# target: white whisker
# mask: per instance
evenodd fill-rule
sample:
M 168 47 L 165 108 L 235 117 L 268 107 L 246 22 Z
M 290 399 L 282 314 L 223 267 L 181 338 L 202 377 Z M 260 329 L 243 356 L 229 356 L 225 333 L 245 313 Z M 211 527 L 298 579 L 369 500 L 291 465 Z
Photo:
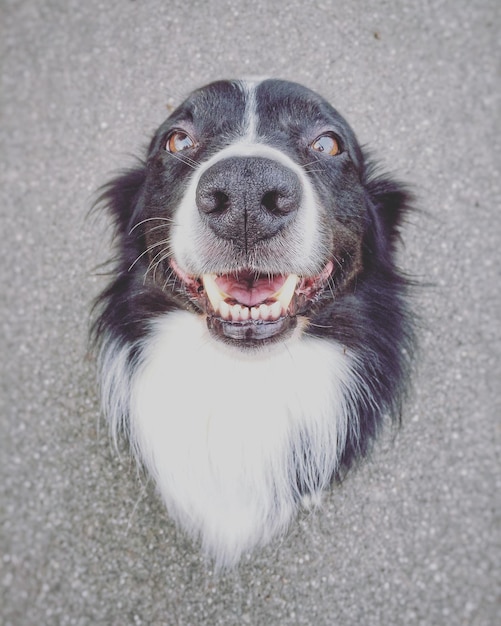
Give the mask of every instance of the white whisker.
M 306 168 L 311 165 L 318 164 L 320 163 L 320 160 L 317 158 L 313 159 L 315 160 L 309 162 L 305 164 L 302 164 L 301 167 Z
M 173 157 L 192 168 L 193 169 L 197 169 L 199 165 L 200 164 L 196 161 L 186 156 L 181 156 L 180 154 L 169 152 L 166 153 Z
M 164 260 L 169 257 L 171 249 L 170 241 L 169 239 L 165 239 L 155 244 L 164 246 L 160 251 L 156 253 L 154 257 L 151 260 L 145 272 L 144 277 L 144 281 L 145 283 L 148 273 L 153 269 L 153 278 L 155 281 L 156 275 L 156 270 L 159 264 Z
M 177 280 L 177 277 L 174 271 L 170 268 L 168 272 L 166 272 L 166 279 L 162 288 L 163 291 L 165 291 L 167 286 L 172 279 L 172 283 L 174 286 Z
M 151 245 L 140 254 L 129 267 L 127 271 L 130 272 L 131 270 L 142 257 L 150 252 L 156 247 L 159 245 L 163 245 L 168 244 L 168 240 L 164 239 Z
M 172 218 L 160 217 L 151 217 L 142 220 L 133 226 L 130 230 L 128 234 L 131 235 L 134 230 L 143 224 L 150 221 L 157 220 L 165 221 L 169 223 L 173 223 L 173 219 Z

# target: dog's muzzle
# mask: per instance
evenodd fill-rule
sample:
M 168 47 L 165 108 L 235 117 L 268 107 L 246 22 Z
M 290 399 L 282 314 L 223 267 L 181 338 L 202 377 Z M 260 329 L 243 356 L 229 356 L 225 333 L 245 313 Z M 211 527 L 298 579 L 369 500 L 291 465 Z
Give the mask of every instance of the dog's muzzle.
M 219 238 L 231 241 L 238 249 L 247 251 L 259 242 L 273 237 L 292 222 L 302 202 L 302 187 L 297 175 L 290 169 L 271 159 L 260 157 L 232 157 L 217 162 L 206 170 L 200 177 L 196 192 L 197 207 L 204 222 Z
M 182 283 L 184 290 L 206 315 L 208 328 L 216 338 L 243 348 L 255 347 L 280 340 L 290 335 L 297 325 L 299 315 L 307 314 L 328 281 L 334 266 L 329 260 L 318 275 L 289 273 L 284 262 L 284 272 L 270 272 L 263 260 L 263 268 L 258 267 L 263 248 L 274 253 L 275 267 L 279 266 L 287 244 L 287 237 L 301 211 L 303 203 L 303 186 L 297 174 L 290 168 L 275 160 L 259 156 L 235 156 L 216 161 L 201 173 L 196 189 L 196 206 L 203 224 L 212 235 L 215 247 L 220 242 L 230 243 L 234 258 L 226 258 L 228 265 L 217 272 L 198 275 L 189 275 L 171 258 L 171 267 Z

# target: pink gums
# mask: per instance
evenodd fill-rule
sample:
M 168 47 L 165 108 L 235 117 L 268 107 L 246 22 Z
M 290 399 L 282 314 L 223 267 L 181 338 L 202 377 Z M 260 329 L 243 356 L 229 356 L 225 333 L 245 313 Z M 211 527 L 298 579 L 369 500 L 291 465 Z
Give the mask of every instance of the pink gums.
M 235 275 L 221 275 L 216 278 L 216 283 L 221 291 L 232 299 L 241 304 L 250 307 L 264 303 L 278 292 L 286 280 L 287 276 L 282 275 L 263 278 L 257 278 L 250 273 Z

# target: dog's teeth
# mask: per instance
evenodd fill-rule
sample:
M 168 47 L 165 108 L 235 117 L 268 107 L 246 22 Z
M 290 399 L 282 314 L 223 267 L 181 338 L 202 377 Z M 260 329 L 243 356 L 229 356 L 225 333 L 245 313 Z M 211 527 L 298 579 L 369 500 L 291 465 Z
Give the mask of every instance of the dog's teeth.
M 241 308 L 240 315 L 240 319 L 243 321 L 247 321 L 251 315 L 251 311 L 250 310 L 248 307 L 239 307 Z
M 275 295 L 276 300 L 281 304 L 282 309 L 286 312 L 289 306 L 295 291 L 299 278 L 296 274 L 290 274 L 281 289 Z
M 277 300 L 274 304 L 269 307 L 270 311 L 270 315 L 271 319 L 278 319 L 282 313 L 283 307 L 280 301 Z
M 297 285 L 299 278 L 296 274 L 289 275 L 285 281 L 282 287 L 273 297 L 275 301 L 270 306 L 264 303 L 249 308 L 249 307 L 239 304 L 229 305 L 225 300 L 230 297 L 220 290 L 216 282 L 216 275 L 212 274 L 203 274 L 202 279 L 203 285 L 214 312 L 226 320 L 235 322 L 253 320 L 261 320 L 265 321 L 276 320 L 282 315 L 286 315 Z
M 224 302 L 225 295 L 221 293 L 217 285 L 215 280 L 216 276 L 212 274 L 204 274 L 202 277 L 202 281 L 209 300 L 211 304 L 213 309 L 217 312 L 220 308 L 221 303 Z
M 231 320 L 235 322 L 239 321 L 240 317 L 241 307 L 238 303 L 230 307 L 230 312 Z
M 229 320 L 231 317 L 231 308 L 225 301 L 221 301 L 219 304 L 219 313 L 223 319 Z M 214 310 L 217 312 L 217 309 Z
M 249 311 L 248 307 L 240 305 L 238 303 L 230 307 L 231 319 L 236 322 L 239 321 L 246 321 L 249 317 Z
M 252 307 L 250 310 L 250 315 L 253 320 L 258 320 L 260 317 L 260 309 L 257 307 Z
M 270 307 L 264 303 L 259 306 L 259 315 L 260 319 L 264 320 L 268 320 L 270 316 Z

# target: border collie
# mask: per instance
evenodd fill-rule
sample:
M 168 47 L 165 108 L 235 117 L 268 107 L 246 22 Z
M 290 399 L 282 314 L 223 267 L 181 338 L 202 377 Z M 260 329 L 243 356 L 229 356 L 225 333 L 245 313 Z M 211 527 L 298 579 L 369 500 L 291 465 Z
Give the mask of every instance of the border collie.
M 283 535 L 300 507 L 319 501 L 319 495 L 368 451 L 386 415 L 398 419 L 412 352 L 412 318 L 407 305 L 408 282 L 395 263 L 399 227 L 410 203 L 405 187 L 374 172 L 345 119 L 320 96 L 301 85 L 278 80 L 250 81 L 231 80 L 212 83 L 192 93 L 163 123 L 152 138 L 145 161 L 108 183 L 99 200 L 110 212 L 116 228 L 117 253 L 111 283 L 98 299 L 92 334 L 97 345 L 103 409 L 115 438 L 124 432 L 136 456 L 154 478 L 170 515 L 222 569 L 234 566 L 245 553 Z

